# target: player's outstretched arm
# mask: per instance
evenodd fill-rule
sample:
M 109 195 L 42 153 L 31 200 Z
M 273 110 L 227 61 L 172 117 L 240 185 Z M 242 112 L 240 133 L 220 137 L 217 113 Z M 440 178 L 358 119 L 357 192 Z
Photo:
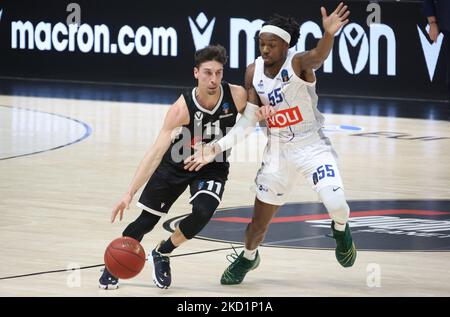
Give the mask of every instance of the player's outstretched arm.
M 183 96 L 180 97 L 169 109 L 167 113 L 162 127 L 154 143 L 145 155 L 138 167 L 130 185 L 127 191 L 119 202 L 113 207 L 111 218 L 111 222 L 114 222 L 119 213 L 119 219 L 122 220 L 124 210 L 129 208 L 129 206 L 135 194 L 150 178 L 160 163 L 164 155 L 171 143 L 172 137 L 172 133 L 176 128 L 189 123 L 189 116 L 185 100 Z
M 231 148 L 247 137 L 254 129 L 257 122 L 266 119 L 276 113 L 271 106 L 258 106 L 260 102 L 259 98 L 253 86 L 252 82 L 254 71 L 254 63 L 248 66 L 245 76 L 245 90 L 242 86 L 230 85 L 231 92 L 236 106 L 238 110 L 242 115 L 230 131 L 223 137 L 216 142 L 201 145 L 192 156 L 185 159 L 185 169 L 191 171 L 197 171 L 214 160 L 218 154 Z
M 307 71 L 314 69 L 317 69 L 321 66 L 328 56 L 333 46 L 335 34 L 339 31 L 339 29 L 349 22 L 348 18 L 350 13 L 347 6 L 342 1 L 335 10 L 328 16 L 325 7 L 321 7 L 322 21 L 324 32 L 323 36 L 319 41 L 316 47 L 313 49 L 304 53 L 297 54 L 294 58 L 293 64 L 297 63 L 300 68 L 300 72 Z

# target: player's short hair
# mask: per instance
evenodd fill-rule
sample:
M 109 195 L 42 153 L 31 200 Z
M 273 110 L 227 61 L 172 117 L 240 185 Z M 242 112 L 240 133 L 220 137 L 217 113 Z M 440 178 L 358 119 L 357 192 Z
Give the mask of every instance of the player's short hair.
M 226 49 L 223 46 L 219 45 L 210 45 L 203 48 L 201 49 L 196 51 L 194 57 L 195 63 L 195 67 L 199 68 L 200 65 L 205 62 L 212 61 L 216 61 L 224 65 L 227 63 L 228 58 Z
M 288 47 L 292 47 L 296 45 L 298 41 L 300 34 L 299 30 L 300 28 L 299 24 L 290 16 L 285 17 L 278 14 L 276 14 L 272 17 L 270 17 L 270 19 L 264 23 L 263 22 L 263 26 L 267 25 L 271 25 L 276 26 L 284 30 L 290 34 L 291 35 L 291 39 Z

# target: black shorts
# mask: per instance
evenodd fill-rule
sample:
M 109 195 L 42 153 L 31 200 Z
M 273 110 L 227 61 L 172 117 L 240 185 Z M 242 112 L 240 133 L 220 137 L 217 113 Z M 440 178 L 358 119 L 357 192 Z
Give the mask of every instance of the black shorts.
M 199 195 L 203 193 L 210 195 L 215 198 L 220 202 L 223 194 L 228 174 L 228 168 L 221 169 L 203 168 L 197 172 L 189 172 L 167 163 L 162 162 L 158 167 L 146 185 L 138 201 L 137 206 L 149 212 L 160 215 L 167 214 L 173 204 L 189 185 L 191 194 L 190 203 Z

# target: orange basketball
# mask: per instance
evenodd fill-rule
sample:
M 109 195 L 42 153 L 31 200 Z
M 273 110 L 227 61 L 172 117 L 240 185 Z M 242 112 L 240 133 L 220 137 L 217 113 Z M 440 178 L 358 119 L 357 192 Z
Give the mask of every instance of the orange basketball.
M 129 237 L 121 237 L 112 241 L 105 250 L 104 261 L 107 269 L 115 277 L 123 279 L 128 279 L 133 277 L 140 273 L 144 266 L 146 260 L 144 249 L 138 241 Z

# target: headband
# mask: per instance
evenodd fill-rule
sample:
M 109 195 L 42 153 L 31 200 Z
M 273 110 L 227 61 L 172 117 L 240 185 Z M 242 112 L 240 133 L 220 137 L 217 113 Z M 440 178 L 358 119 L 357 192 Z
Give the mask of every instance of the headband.
M 279 27 L 272 25 L 266 25 L 262 27 L 260 31 L 260 34 L 265 33 L 270 33 L 274 34 L 278 36 L 282 39 L 289 44 L 291 39 L 291 35 L 286 31 Z

